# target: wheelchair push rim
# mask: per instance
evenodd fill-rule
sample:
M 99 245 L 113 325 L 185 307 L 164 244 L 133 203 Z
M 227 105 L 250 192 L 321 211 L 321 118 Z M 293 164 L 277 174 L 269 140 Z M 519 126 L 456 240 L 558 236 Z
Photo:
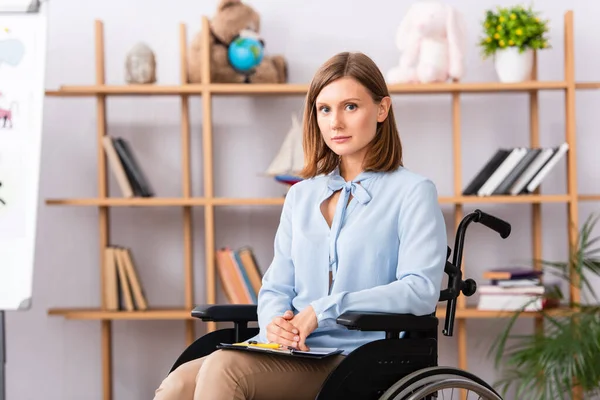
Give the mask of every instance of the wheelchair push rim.
M 454 390 L 456 389 L 460 397 L 460 392 L 467 389 L 466 399 L 471 399 L 470 394 L 473 393 L 476 399 L 487 400 L 502 400 L 500 397 L 486 387 L 476 382 L 466 378 L 460 377 L 454 377 L 452 378 L 445 378 L 421 388 L 421 389 L 414 393 L 409 395 L 409 397 L 404 397 L 400 394 L 397 400 L 422 400 L 430 398 L 434 395 L 439 399 L 440 397 L 438 391 L 446 389 L 452 389 L 451 396 L 452 400 L 454 397 Z M 442 394 L 441 398 L 446 400 L 446 396 Z
M 418 370 L 406 376 L 395 383 L 390 387 L 380 396 L 378 400 L 407 400 L 407 396 L 420 389 L 441 381 L 451 379 L 463 379 L 478 385 L 477 387 L 486 389 L 492 396 L 489 400 L 502 400 L 499 394 L 487 383 L 477 376 L 467 371 L 453 367 L 439 366 L 435 366 Z M 484 400 L 489 399 L 485 396 Z

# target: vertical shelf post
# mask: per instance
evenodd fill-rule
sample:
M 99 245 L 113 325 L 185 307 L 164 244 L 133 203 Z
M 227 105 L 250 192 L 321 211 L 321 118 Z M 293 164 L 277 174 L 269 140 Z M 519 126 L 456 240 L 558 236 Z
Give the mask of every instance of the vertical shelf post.
M 576 134 L 575 113 L 575 99 L 574 42 L 573 11 L 570 10 L 565 13 L 564 20 L 564 68 L 565 80 L 567 84 L 565 94 L 565 139 L 569 147 L 566 155 L 567 165 L 567 192 L 569 196 L 569 200 L 567 204 L 567 228 L 569 243 L 569 256 L 577 247 L 579 224 L 578 218 L 577 179 Z M 569 288 L 569 297 L 572 304 L 580 304 L 580 294 L 579 287 L 580 283 L 575 271 L 571 268 L 570 272 L 571 284 Z M 573 400 L 579 400 L 583 399 L 583 392 L 580 387 L 575 387 L 573 391 Z
M 541 270 L 542 266 L 540 262 L 542 255 L 542 236 L 541 213 L 541 203 L 533 203 L 531 206 L 532 253 L 534 262 L 534 269 Z M 531 91 L 529 94 L 529 101 L 530 145 L 531 148 L 536 148 L 540 146 L 539 127 L 539 95 L 538 91 Z M 538 54 L 535 50 L 533 54 L 532 80 L 537 80 L 538 58 Z M 535 328 L 540 334 L 543 329 L 543 320 L 539 314 L 535 319 Z M 540 195 L 540 188 L 538 187 L 533 194 Z
M 108 198 L 108 186 L 106 162 L 106 158 L 103 146 L 103 139 L 106 134 L 106 94 L 96 94 L 97 114 L 97 148 L 98 170 L 98 198 Z M 113 395 L 112 390 L 112 324 L 110 320 L 101 320 L 101 327 L 102 380 L 103 384 L 103 400 L 112 400 Z M 106 303 L 105 288 L 106 284 L 104 276 L 105 252 L 110 240 L 109 206 L 99 206 L 98 212 L 99 216 L 100 289 L 101 305 L 104 311 L 107 307 Z M 104 31 L 103 21 L 95 20 L 95 40 L 96 84 L 101 85 L 105 84 Z
M 565 79 L 567 85 L 565 93 L 565 114 L 566 124 L 565 139 L 569 146 L 566 156 L 567 164 L 567 192 L 570 198 L 568 204 L 568 226 L 569 248 L 571 252 L 577 245 L 578 227 L 577 179 L 576 137 L 575 112 L 575 92 L 574 65 L 573 12 L 569 11 L 565 14 L 564 23 L 564 39 L 565 63 L 564 67 Z M 579 283 L 573 274 L 574 284 L 570 286 L 570 298 L 572 302 L 580 303 Z
M 201 39 L 203 44 L 201 57 L 202 61 L 201 80 L 202 80 L 203 130 L 203 160 L 204 182 L 204 196 L 207 201 L 205 207 L 205 272 L 206 300 L 207 304 L 216 304 L 215 254 L 215 228 L 214 205 L 213 162 L 212 125 L 212 101 L 210 87 L 211 76 L 210 63 L 210 30 L 208 18 L 204 16 L 202 19 L 202 24 Z M 213 332 L 216 328 L 216 322 L 207 322 L 207 332 Z
M 192 310 L 194 303 L 193 242 L 193 217 L 192 206 L 183 206 L 184 282 L 185 309 Z M 192 197 L 191 188 L 190 144 L 190 131 L 189 98 L 189 94 L 181 94 L 181 146 L 182 194 L 184 198 L 188 198 Z M 185 24 L 181 23 L 179 31 L 180 41 L 180 80 L 182 85 L 188 84 L 187 61 L 187 33 Z M 194 320 L 185 320 L 185 337 L 186 345 L 189 346 L 195 339 Z
M 457 92 L 452 92 L 452 127 L 453 147 L 454 169 L 454 194 L 455 198 L 459 198 L 462 194 L 462 148 L 461 143 L 462 139 L 461 134 L 461 109 L 460 94 Z M 456 320 L 458 347 L 458 367 L 467 370 L 467 351 L 466 328 L 466 319 L 460 318 Z M 454 206 L 454 216 L 455 232 L 458 227 L 464 214 L 464 205 L 460 202 L 456 202 Z M 457 312 L 466 309 L 466 301 L 464 296 L 459 296 L 457 300 Z M 465 400 L 466 392 L 461 389 L 461 399 Z M 458 266 L 464 272 L 463 264 Z

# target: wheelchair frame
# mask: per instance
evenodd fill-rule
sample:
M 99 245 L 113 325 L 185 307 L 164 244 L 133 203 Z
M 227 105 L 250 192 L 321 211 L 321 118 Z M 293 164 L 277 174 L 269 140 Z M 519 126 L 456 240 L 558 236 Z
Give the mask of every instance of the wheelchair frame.
M 422 316 L 400 314 L 348 311 L 337 318 L 337 323 L 353 330 L 385 332 L 385 338 L 370 342 L 352 351 L 324 381 L 316 400 L 325 400 L 355 398 L 366 399 L 401 399 L 396 396 L 409 390 L 423 389 L 427 385 L 440 384 L 444 378 L 448 384 L 456 381 L 470 387 L 476 386 L 489 395 L 490 400 L 501 400 L 500 395 L 488 384 L 472 373 L 453 367 L 438 366 L 438 318 L 434 313 Z M 192 316 L 204 321 L 233 322 L 233 328 L 219 329 L 200 337 L 181 354 L 171 368 L 170 373 L 183 363 L 211 354 L 216 348 L 217 344 L 241 342 L 259 333 L 259 327 L 248 327 L 248 322 L 257 322 L 257 305 L 199 305 L 192 312 Z M 459 295 L 472 296 L 476 291 L 476 282 L 472 279 L 462 280 L 461 264 L 467 226 L 472 222 L 480 223 L 497 232 L 504 239 L 510 235 L 511 226 L 504 221 L 477 209 L 463 218 L 456 232 L 453 260 L 449 261 L 451 249 L 447 247 L 447 259 L 444 271 L 448 276 L 448 287 L 441 291 L 439 301 L 447 301 L 445 323 L 442 332 L 445 336 L 452 336 L 456 309 L 456 302 Z

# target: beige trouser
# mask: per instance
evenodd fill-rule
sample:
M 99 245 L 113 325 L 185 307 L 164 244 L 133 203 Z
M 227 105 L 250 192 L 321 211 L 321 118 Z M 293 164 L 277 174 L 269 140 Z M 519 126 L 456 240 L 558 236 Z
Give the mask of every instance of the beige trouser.
M 345 358 L 341 354 L 323 359 L 307 359 L 256 353 L 250 353 L 231 350 L 217 350 L 208 356 L 191 361 L 181 365 L 167 376 L 155 392 L 154 400 L 267 400 L 271 399 L 276 400 L 314 400 L 328 374 Z

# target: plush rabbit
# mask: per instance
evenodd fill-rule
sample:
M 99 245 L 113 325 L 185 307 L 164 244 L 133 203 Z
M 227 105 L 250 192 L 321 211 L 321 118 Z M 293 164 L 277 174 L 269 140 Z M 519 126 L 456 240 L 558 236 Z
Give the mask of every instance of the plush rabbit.
M 454 8 L 442 2 L 433 0 L 422 0 L 412 5 L 398 27 L 396 38 L 396 44 L 401 53 L 399 65 L 387 72 L 386 80 L 390 83 L 415 83 L 444 82 L 450 78 L 458 80 L 464 75 L 465 35 L 465 25 L 462 15 Z

